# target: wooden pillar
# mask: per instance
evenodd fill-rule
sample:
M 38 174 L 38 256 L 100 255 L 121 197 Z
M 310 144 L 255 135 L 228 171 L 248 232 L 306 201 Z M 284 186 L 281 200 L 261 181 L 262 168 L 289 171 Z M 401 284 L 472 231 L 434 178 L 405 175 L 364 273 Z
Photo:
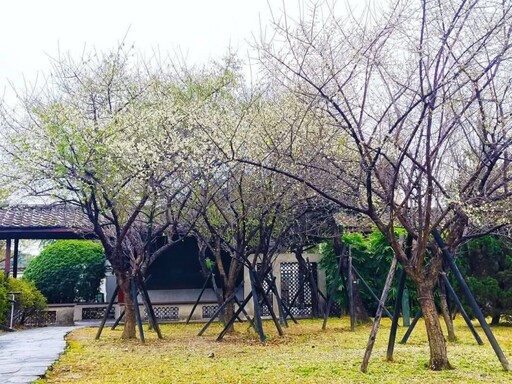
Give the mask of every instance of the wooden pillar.
M 4 271 L 6 276 L 8 276 L 10 275 L 10 271 L 11 251 L 11 239 L 6 239 L 5 261 L 5 266 Z
M 19 253 L 19 239 L 15 239 L 14 242 L 13 262 L 13 269 L 12 274 L 13 272 L 13 278 L 17 278 L 18 263 Z

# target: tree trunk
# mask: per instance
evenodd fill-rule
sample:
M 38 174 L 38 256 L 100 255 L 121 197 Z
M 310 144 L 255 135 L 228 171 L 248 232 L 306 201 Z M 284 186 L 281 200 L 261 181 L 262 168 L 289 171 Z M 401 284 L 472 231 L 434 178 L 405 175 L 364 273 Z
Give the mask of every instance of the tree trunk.
M 345 280 L 347 284 L 347 291 L 352 293 L 353 307 L 355 319 L 356 323 L 366 323 L 370 322 L 370 318 L 360 294 L 359 286 L 357 283 L 357 277 L 352 269 L 349 270 L 348 254 L 345 254 L 342 263 L 342 272 L 345 277 Z M 349 290 L 348 284 L 351 284 L 351 290 Z
M 314 278 L 309 272 L 308 264 L 302 255 L 302 248 L 298 247 L 294 252 L 299 265 L 300 274 L 301 273 L 308 277 L 308 282 L 307 282 L 310 286 L 311 290 L 312 310 L 312 317 L 317 318 L 319 315 L 319 302 L 318 298 L 319 294 L 318 291 L 318 287 Z
M 230 320 L 233 316 L 235 311 L 234 308 L 234 301 L 232 300 L 225 306 L 224 311 L 224 318 L 225 322 L 229 322 Z M 235 291 L 235 282 L 233 282 L 227 281 L 229 282 L 225 285 L 224 296 L 224 300 L 228 299 Z M 227 333 L 233 333 L 234 331 L 234 321 L 230 326 L 227 331 Z
M 456 338 L 452 318 L 451 318 L 448 306 L 447 299 L 446 291 L 444 283 L 441 278 L 439 280 L 440 296 L 440 307 L 443 318 L 447 328 L 448 337 L 448 341 L 452 342 L 456 341 Z
M 418 297 L 423 314 L 426 329 L 430 348 L 430 355 L 429 368 L 436 371 L 447 369 L 452 369 L 447 356 L 447 348 L 435 304 L 433 294 L 433 289 L 430 285 L 420 281 L 418 283 Z
M 217 300 L 217 303 L 218 307 L 221 307 L 224 301 L 223 295 L 219 291 L 215 278 L 215 274 L 212 274 L 211 278 L 212 286 L 215 295 Z M 224 312 L 222 310 L 219 314 L 219 318 L 221 322 L 225 325 L 226 323 L 229 319 L 226 320 L 224 316 Z
M 130 280 L 129 276 L 125 274 L 117 274 L 117 282 L 124 296 L 125 313 L 124 318 L 124 327 L 122 335 L 122 339 L 132 339 L 136 338 L 136 325 L 134 305 L 131 293 Z
M 367 311 L 361 296 L 360 293 L 359 287 L 357 283 L 357 277 L 354 272 L 355 271 L 350 271 L 352 284 L 353 303 L 355 315 L 356 322 L 361 323 L 365 323 L 370 322 L 370 318 Z M 335 238 L 333 244 L 333 248 L 335 253 L 337 257 L 342 257 L 342 272 L 345 277 L 345 281 L 349 281 L 347 278 L 349 271 L 347 270 L 348 260 L 348 255 L 343 253 L 343 247 L 342 243 L 339 238 Z
M 225 300 L 235 293 L 236 287 L 236 283 L 238 275 L 241 269 L 241 265 L 236 258 L 232 258 L 230 263 L 228 276 L 224 275 L 224 300 Z M 235 305 L 233 300 L 225 305 L 224 314 L 224 318 L 227 323 L 231 319 L 235 312 Z M 234 333 L 234 321 L 227 331 L 229 333 Z

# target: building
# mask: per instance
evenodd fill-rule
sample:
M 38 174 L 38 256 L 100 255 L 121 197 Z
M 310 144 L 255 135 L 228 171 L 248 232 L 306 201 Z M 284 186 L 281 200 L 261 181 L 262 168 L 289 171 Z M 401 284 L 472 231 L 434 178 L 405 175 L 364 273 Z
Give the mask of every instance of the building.
M 148 273 L 147 286 L 157 317 L 163 320 L 182 320 L 188 318 L 197 302 L 192 319 L 201 320 L 210 318 L 218 306 L 217 297 L 211 284 L 202 273 L 199 261 L 197 244 L 193 238 L 186 238 L 174 246 L 165 254 L 155 261 Z M 18 274 L 19 240 L 24 239 L 90 239 L 95 237 L 86 216 L 77 207 L 62 205 L 53 205 L 14 206 L 0 208 L 0 240 L 5 241 L 5 257 L 2 264 L 4 273 L 16 278 Z M 291 253 L 276 256 L 272 271 L 278 291 L 294 316 L 310 316 L 312 301 L 309 281 L 305 273 L 300 271 L 299 264 Z M 72 303 L 75 320 L 100 319 L 105 312 L 107 303 Z M 325 291 L 325 276 L 317 266 L 319 255 L 313 254 L 303 256 L 309 259 L 313 276 L 321 290 Z M 241 300 L 248 295 L 251 289 L 248 271 L 245 267 L 244 275 L 240 277 L 237 297 Z M 106 300 L 109 300 L 116 285 L 114 276 L 107 276 L 105 287 Z M 50 317 L 57 319 L 62 306 L 51 306 L 48 310 L 56 313 Z M 269 294 L 274 309 L 279 308 L 276 296 Z M 122 303 L 116 303 L 116 315 L 121 314 Z M 268 308 L 263 307 L 263 315 L 268 314 Z M 252 303 L 247 308 L 252 315 Z M 217 285 L 221 287 L 221 282 L 217 279 Z

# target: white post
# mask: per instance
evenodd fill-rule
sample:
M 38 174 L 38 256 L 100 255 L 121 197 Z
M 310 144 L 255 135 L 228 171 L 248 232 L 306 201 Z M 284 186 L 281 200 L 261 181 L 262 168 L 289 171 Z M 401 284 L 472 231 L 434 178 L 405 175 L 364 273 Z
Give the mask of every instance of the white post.
M 10 327 L 12 330 L 13 326 L 14 316 L 15 296 L 13 292 L 12 297 L 11 312 L 10 323 Z

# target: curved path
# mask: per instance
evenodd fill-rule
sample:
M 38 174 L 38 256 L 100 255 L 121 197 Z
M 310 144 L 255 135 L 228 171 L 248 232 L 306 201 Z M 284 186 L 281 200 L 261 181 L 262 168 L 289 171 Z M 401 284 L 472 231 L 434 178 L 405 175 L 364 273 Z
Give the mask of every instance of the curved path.
M 13 332 L 0 335 L 0 383 L 4 384 L 19 383 L 31 383 L 38 378 L 45 374 L 46 370 L 57 360 L 66 347 L 64 336 L 77 327 L 45 327 Z

